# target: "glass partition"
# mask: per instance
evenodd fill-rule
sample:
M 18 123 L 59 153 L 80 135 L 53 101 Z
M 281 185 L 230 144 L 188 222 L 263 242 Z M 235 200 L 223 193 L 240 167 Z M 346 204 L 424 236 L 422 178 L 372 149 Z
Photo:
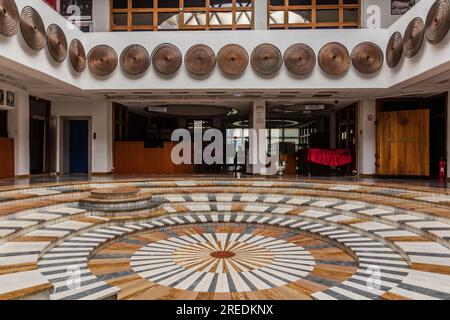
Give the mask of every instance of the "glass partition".
M 361 24 L 360 19 L 360 0 L 268 0 L 268 17 L 269 29 L 297 29 L 342 28 L 359 28 Z
M 111 31 L 147 31 L 170 30 L 249 30 L 253 28 L 253 4 L 254 0 L 111 0 L 111 21 L 110 25 Z

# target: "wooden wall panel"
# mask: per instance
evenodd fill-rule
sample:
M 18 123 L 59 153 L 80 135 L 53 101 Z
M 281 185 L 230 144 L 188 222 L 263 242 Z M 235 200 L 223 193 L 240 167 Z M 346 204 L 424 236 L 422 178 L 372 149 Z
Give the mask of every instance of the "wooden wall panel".
M 14 161 L 14 139 L 0 139 L 0 179 L 10 178 L 14 178 L 15 174 Z
M 114 165 L 116 174 L 190 174 L 194 173 L 194 165 L 174 165 L 171 160 L 171 154 L 172 148 L 177 144 L 174 142 L 165 142 L 163 148 L 144 148 L 144 142 L 116 142 L 114 150 Z
M 429 110 L 413 110 L 389 112 L 382 112 L 378 113 L 377 139 L 377 175 L 383 175 L 414 176 L 430 176 L 429 130 L 430 119 Z

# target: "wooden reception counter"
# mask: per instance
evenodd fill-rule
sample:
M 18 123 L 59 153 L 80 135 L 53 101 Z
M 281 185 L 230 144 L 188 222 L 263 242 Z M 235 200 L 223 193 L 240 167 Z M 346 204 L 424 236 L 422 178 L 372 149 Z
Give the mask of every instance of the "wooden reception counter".
M 8 139 L 0 138 L 0 179 L 10 178 L 14 178 L 15 173 L 14 166 L 14 139 Z
M 171 154 L 172 148 L 178 143 L 174 142 L 164 142 L 163 147 L 161 148 L 145 148 L 144 142 L 115 142 L 114 155 L 114 165 L 116 174 L 190 174 L 194 173 L 194 165 L 176 165 L 171 162 Z

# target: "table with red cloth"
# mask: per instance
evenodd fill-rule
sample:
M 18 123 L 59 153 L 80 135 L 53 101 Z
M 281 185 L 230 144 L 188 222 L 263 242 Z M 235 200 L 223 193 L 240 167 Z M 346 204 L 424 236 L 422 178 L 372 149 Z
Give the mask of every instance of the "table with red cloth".
M 350 149 L 338 149 L 334 150 L 320 149 L 309 148 L 311 149 L 307 149 L 307 161 L 310 162 L 326 166 L 334 167 L 338 167 L 346 165 L 352 163 L 352 157 Z

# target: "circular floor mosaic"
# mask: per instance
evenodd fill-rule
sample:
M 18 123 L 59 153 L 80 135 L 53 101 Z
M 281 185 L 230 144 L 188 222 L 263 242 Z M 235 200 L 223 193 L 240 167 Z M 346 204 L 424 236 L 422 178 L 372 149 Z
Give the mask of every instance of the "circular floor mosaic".
M 153 230 L 136 235 L 111 243 L 96 254 L 89 262 L 91 272 L 111 285 L 121 288 L 118 299 L 285 299 L 310 299 L 312 294 L 344 281 L 353 275 L 357 269 L 357 265 L 353 258 L 336 246 L 314 238 L 304 233 L 281 227 L 235 223 L 221 224 L 195 224 L 188 226 L 176 226 Z
M 309 252 L 299 245 L 277 238 L 259 235 L 232 233 L 203 233 L 169 238 L 151 243 L 136 252 L 131 259 L 132 269 L 142 277 L 159 284 L 179 289 L 201 292 L 242 292 L 266 289 L 282 286 L 306 276 L 314 269 L 314 259 Z

